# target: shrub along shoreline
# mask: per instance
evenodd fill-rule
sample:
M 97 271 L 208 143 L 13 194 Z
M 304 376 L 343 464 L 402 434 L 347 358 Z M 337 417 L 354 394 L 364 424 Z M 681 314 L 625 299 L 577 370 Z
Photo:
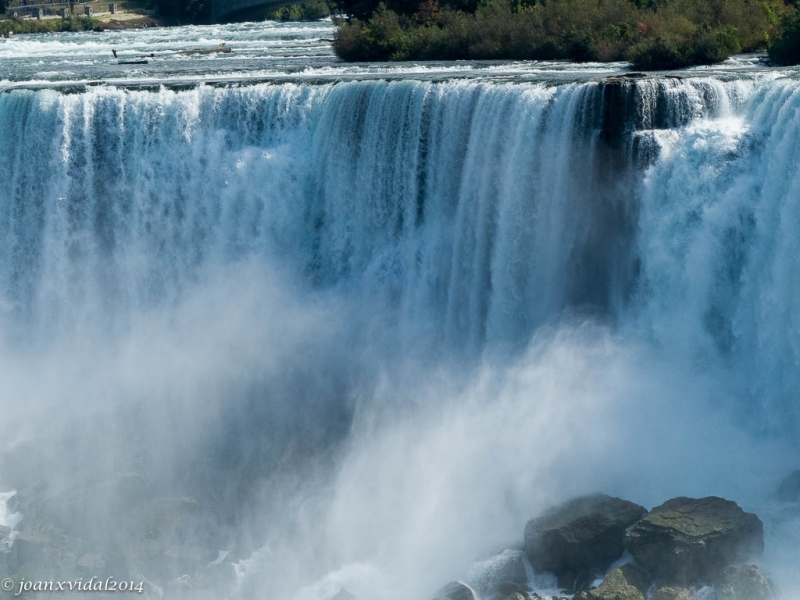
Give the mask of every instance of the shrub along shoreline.
M 9 34 L 47 33 L 89 31 L 98 30 L 101 28 L 100 22 L 95 19 L 84 17 L 74 17 L 66 19 L 54 19 L 36 20 L 30 19 L 20 20 L 12 19 L 0 21 L 0 37 Z
M 630 61 L 638 70 L 663 70 L 720 62 L 737 53 L 769 50 L 771 59 L 777 64 L 797 64 L 800 60 L 800 13 L 798 8 L 781 0 L 481 0 L 471 11 L 467 0 L 428 0 L 416 1 L 396 0 L 394 5 L 379 4 L 370 12 L 365 7 L 365 0 L 340 0 L 338 8 L 355 16 L 337 21 L 334 48 L 338 56 L 349 61 L 493 59 L 525 60 Z

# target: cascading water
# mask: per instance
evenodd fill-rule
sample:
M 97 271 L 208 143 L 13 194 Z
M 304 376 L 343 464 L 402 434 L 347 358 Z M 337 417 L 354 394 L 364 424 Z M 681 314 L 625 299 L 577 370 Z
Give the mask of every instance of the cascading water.
M 114 495 L 96 481 L 133 474 L 149 495 L 198 497 L 204 525 L 186 536 L 228 550 L 245 539 L 250 552 L 236 554 L 236 583 L 215 597 L 329 600 L 344 586 L 361 598 L 425 598 L 481 555 L 518 544 L 525 519 L 558 500 L 599 488 L 653 506 L 670 495 L 728 494 L 772 518 L 768 487 L 796 464 L 799 380 L 794 220 L 800 191 L 800 84 L 786 73 L 644 78 L 494 76 L 475 77 L 416 76 L 383 80 L 241 82 L 230 86 L 85 86 L 67 89 L 14 89 L 0 93 L 0 388 L 6 438 L 0 483 L 24 496 L 37 488 L 33 470 L 45 474 L 48 495 L 29 509 L 79 522 L 80 537 L 102 541 L 125 568 L 140 569 L 139 554 L 117 551 L 134 543 L 116 520 L 147 505 L 139 494 Z M 789 600 L 796 576 L 782 566 L 800 541 L 783 513 L 768 521 L 768 563 Z M 76 506 L 74 487 L 91 490 Z
M 330 86 L 262 85 L 234 89 L 200 88 L 185 92 L 88 91 L 82 94 L 18 91 L 3 95 L 2 170 L 12 174 L 3 192 L 2 233 L 10 248 L 2 270 L 5 311 L 10 324 L 25 322 L 48 332 L 89 320 L 145 309 L 173 297 L 202 271 L 253 255 L 278 255 L 321 287 L 348 284 L 367 294 L 383 296 L 406 330 L 419 327 L 451 346 L 478 350 L 494 343 L 526 343 L 534 329 L 569 308 L 587 306 L 614 318 L 626 309 L 636 274 L 640 171 L 635 168 L 633 140 L 653 120 L 679 123 L 725 109 L 732 91 L 700 82 L 678 86 L 644 83 L 639 86 L 589 83 L 558 86 L 462 82 L 434 83 L 403 81 L 344 83 Z

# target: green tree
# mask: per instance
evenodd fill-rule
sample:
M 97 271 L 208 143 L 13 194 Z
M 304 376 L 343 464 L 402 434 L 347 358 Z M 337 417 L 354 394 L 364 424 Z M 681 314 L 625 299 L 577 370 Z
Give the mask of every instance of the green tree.
M 769 54 L 770 58 L 774 63 L 782 65 L 793 65 L 800 64 L 800 8 L 797 8 L 785 15 L 781 28 L 781 32 L 777 39 L 773 42 L 769 49 Z
M 336 11 L 356 18 L 365 21 L 375 12 L 380 4 L 384 4 L 388 9 L 400 15 L 410 16 L 419 12 L 422 5 L 427 3 L 426 0 L 332 0 L 332 5 Z M 473 14 L 480 4 L 480 0 L 439 0 L 438 4 L 443 8 L 450 8 Z
M 165 17 L 186 23 L 202 23 L 208 21 L 210 12 L 210 5 L 209 0 L 157 0 L 157 4 L 160 14 Z

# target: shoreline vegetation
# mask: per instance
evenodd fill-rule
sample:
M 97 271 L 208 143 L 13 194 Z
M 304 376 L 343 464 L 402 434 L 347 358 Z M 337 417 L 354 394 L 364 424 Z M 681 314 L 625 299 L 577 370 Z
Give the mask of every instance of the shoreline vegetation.
M 120 20 L 102 20 L 90 17 L 75 16 L 64 19 L 45 19 L 41 20 L 29 19 L 10 19 L 0 21 L 0 37 L 5 37 L 9 34 L 17 35 L 24 34 L 58 33 L 67 32 L 96 31 L 127 29 L 138 29 L 162 26 L 166 24 L 151 16 L 143 15 L 139 18 Z
M 800 9 L 794 4 L 778 0 L 424 0 L 416 2 L 403 0 L 369 6 L 369 0 L 342 0 L 338 8 L 352 16 L 337 20 L 334 48 L 338 56 L 348 61 L 373 61 L 491 59 L 520 60 L 629 61 L 636 70 L 666 70 L 718 63 L 737 53 L 768 51 L 773 64 L 787 65 L 800 63 Z

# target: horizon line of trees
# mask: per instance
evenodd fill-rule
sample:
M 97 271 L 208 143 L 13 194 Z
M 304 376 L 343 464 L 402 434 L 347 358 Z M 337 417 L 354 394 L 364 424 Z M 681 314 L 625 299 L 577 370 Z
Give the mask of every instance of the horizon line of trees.
M 568 59 L 580 61 L 628 61 L 641 70 L 672 69 L 693 65 L 718 63 L 736 53 L 769 50 L 773 61 L 779 64 L 796 64 L 800 59 L 800 17 L 796 0 L 333 0 L 337 10 L 347 16 L 338 20 L 334 48 L 341 58 L 356 61 L 489 59 L 539 60 Z

